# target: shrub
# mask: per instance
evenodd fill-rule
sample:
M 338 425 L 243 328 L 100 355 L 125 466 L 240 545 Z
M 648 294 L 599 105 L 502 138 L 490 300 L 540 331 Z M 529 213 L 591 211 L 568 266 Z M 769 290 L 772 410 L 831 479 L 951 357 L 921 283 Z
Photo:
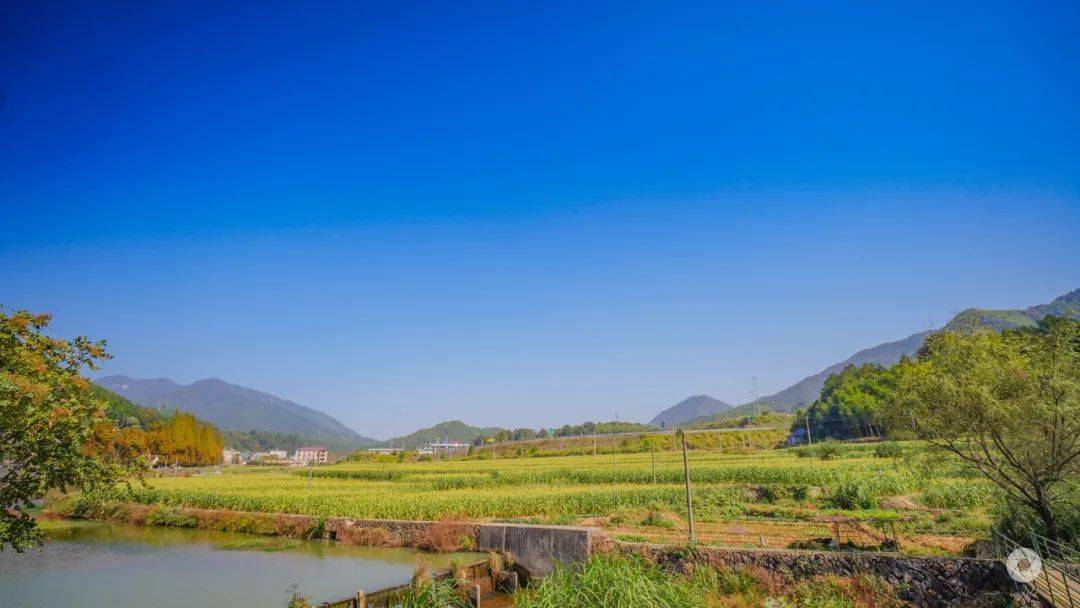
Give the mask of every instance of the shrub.
M 841 451 L 840 447 L 835 443 L 831 441 L 827 441 L 820 444 L 814 448 L 814 455 L 821 460 L 830 460 L 838 456 Z
M 901 458 L 904 454 L 904 449 L 899 444 L 891 442 L 884 442 L 876 446 L 874 452 L 875 456 L 879 458 Z
M 826 501 L 837 508 L 850 510 L 863 509 L 873 509 L 877 507 L 877 497 L 864 481 L 849 477 L 838 482 L 830 487 L 826 495 Z
M 421 544 L 423 548 L 438 552 L 450 552 L 474 548 L 475 542 L 470 534 L 470 526 L 459 519 L 448 517 L 434 522 L 429 526 Z
M 1043 522 L 1029 507 L 1012 500 L 1005 500 L 995 507 L 993 514 L 993 530 L 1023 544 L 1034 533 L 1045 536 L 1046 532 Z M 1066 498 L 1059 503 L 1055 513 L 1063 537 L 1058 539 L 1060 543 L 1080 552 L 1080 510 L 1071 505 L 1079 504 Z
M 185 527 L 192 528 L 198 526 L 198 521 L 196 517 L 192 515 L 183 513 L 181 509 L 162 505 L 158 505 L 147 514 L 146 522 L 150 525 L 174 527 Z
M 649 508 L 644 519 L 640 522 L 642 526 L 647 526 L 665 528 L 675 528 L 677 517 L 664 509 L 660 504 L 652 503 Z

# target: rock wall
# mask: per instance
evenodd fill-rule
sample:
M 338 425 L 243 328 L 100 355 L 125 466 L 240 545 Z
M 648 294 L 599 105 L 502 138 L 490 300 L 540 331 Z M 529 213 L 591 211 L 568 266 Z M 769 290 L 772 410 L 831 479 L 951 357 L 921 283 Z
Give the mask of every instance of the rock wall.
M 918 606 L 937 607 L 954 605 L 984 593 L 1002 593 L 1011 595 L 1022 604 L 1038 605 L 1026 585 L 1019 588 L 1009 577 L 1001 561 L 983 559 L 907 556 L 895 554 L 848 552 L 826 552 L 730 549 L 711 547 L 701 547 L 691 551 L 682 548 L 641 543 L 616 542 L 617 550 L 639 555 L 677 570 L 687 571 L 696 564 L 706 564 L 718 568 L 759 567 L 793 580 L 827 574 L 847 576 L 863 573 L 875 575 L 895 586 L 901 598 Z

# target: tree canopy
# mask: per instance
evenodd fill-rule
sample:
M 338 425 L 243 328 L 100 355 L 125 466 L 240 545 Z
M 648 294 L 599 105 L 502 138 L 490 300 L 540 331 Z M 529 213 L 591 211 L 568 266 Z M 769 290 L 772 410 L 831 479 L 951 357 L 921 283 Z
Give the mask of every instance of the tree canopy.
M 51 318 L 47 315 L 16 311 L 9 315 L 0 310 L 0 550 L 9 544 L 19 552 L 40 540 L 33 518 L 25 511 L 49 490 L 88 489 L 114 481 L 121 469 L 106 462 L 88 448 L 97 426 L 105 422 L 105 403 L 96 396 L 81 373 L 85 369 L 96 369 L 98 362 L 108 357 L 104 342 L 94 342 L 82 337 L 66 340 L 51 338 L 43 333 Z
M 809 420 L 810 433 L 815 440 L 830 438 L 843 439 L 881 434 L 880 416 L 895 397 L 901 363 L 896 366 L 885 368 L 872 364 L 859 366 L 849 365 L 839 373 L 830 375 L 826 380 L 820 396 L 807 410 L 800 412 L 793 424 L 794 429 L 804 428 Z
M 1074 540 L 1078 531 L 1061 525 L 1062 514 L 1080 511 L 1076 490 L 1080 471 L 1080 323 L 1067 319 L 1046 316 L 1036 328 L 965 335 L 954 332 L 941 332 L 928 337 L 917 359 L 899 365 L 899 394 L 895 404 L 883 412 L 891 432 L 915 435 L 952 454 L 997 485 L 1011 501 L 1030 509 L 1042 523 L 1044 533 L 1055 540 Z

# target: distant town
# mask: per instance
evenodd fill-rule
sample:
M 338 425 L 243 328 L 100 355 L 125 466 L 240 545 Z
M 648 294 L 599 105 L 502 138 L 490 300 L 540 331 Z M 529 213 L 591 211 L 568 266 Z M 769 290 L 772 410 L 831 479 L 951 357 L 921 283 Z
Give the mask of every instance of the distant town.
M 308 446 L 300 447 L 291 454 L 285 450 L 254 451 L 238 450 L 228 446 L 222 449 L 222 465 L 264 465 L 305 466 L 331 463 L 330 450 L 321 446 Z M 458 442 L 443 441 L 432 442 L 411 450 L 419 456 L 466 454 L 469 450 L 471 444 Z M 372 448 L 367 451 L 374 454 L 393 454 L 410 451 L 403 446 L 398 447 Z

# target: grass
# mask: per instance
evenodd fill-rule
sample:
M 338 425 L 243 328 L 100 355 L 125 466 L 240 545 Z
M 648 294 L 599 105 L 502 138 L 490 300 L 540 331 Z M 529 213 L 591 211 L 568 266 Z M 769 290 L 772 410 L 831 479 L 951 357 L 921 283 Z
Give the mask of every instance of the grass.
M 568 606 L 588 608 L 702 608 L 724 606 L 736 607 L 763 606 L 813 608 L 893 608 L 902 605 L 895 597 L 896 591 L 877 578 L 863 576 L 852 578 L 822 577 L 786 586 L 780 579 L 764 572 L 748 570 L 715 570 L 706 566 L 694 568 L 690 575 L 667 571 L 657 565 L 632 556 L 601 555 L 594 557 L 581 568 L 559 568 L 536 587 L 521 591 L 514 598 L 515 608 L 560 608 Z
M 183 515 L 170 508 L 181 506 L 231 510 L 363 518 L 432 520 L 460 516 L 476 520 L 510 520 L 568 524 L 581 522 L 610 527 L 613 532 L 641 536 L 662 542 L 680 542 L 685 526 L 685 496 L 680 452 L 656 452 L 655 458 L 648 452 L 532 458 L 464 459 L 427 462 L 350 462 L 316 469 L 309 485 L 308 470 L 299 474 L 282 468 L 224 469 L 224 473 L 150 479 L 147 485 L 117 486 L 109 498 L 159 506 L 152 517 L 163 525 L 187 525 Z M 812 520 L 821 515 L 837 513 L 894 520 L 900 532 L 920 536 L 975 536 L 995 495 L 985 483 L 960 475 L 957 467 L 944 460 L 929 468 L 914 459 L 923 447 L 917 444 L 887 445 L 833 444 L 823 460 L 818 449 L 787 449 L 732 453 L 721 449 L 693 451 L 690 455 L 696 519 L 704 542 L 728 542 L 740 527 L 748 530 L 739 544 L 779 546 L 829 533 Z M 931 541 L 928 545 L 949 553 L 959 541 Z M 937 521 L 941 508 L 955 513 L 948 521 Z M 921 540 L 904 545 L 916 551 Z
M 258 551 L 271 552 L 287 550 L 299 547 L 300 541 L 286 537 L 270 536 L 266 537 L 243 538 L 216 544 L 215 548 L 219 550 L 252 551 Z

